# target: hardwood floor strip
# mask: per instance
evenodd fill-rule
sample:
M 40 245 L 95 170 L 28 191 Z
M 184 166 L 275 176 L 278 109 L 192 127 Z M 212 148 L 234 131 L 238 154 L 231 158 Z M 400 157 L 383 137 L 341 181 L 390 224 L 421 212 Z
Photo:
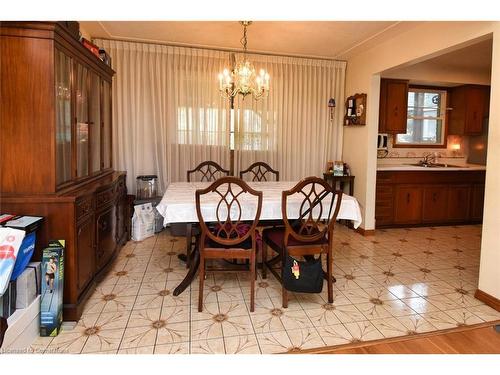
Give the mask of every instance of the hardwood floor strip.
M 489 322 L 437 331 L 430 332 L 407 336 L 382 339 L 358 343 L 303 350 L 294 354 L 411 354 L 469 354 L 492 353 L 500 354 L 500 333 L 495 331 L 495 325 L 500 325 L 500 320 Z

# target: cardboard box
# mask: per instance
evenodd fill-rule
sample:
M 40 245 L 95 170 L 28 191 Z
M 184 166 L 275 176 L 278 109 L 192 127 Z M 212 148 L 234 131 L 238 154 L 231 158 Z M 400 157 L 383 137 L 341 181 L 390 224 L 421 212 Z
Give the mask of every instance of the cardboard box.
M 62 316 L 63 302 L 64 270 L 64 252 L 65 240 L 53 240 L 49 242 L 48 247 L 43 250 L 42 262 L 41 267 L 43 275 L 42 280 L 40 318 L 40 336 L 44 337 L 48 336 L 53 337 L 57 336 L 60 331 L 63 318 Z
M 37 295 L 40 295 L 41 293 L 41 275 L 42 277 L 41 270 L 41 262 L 30 262 L 27 267 L 27 268 L 31 268 L 35 271 L 35 275 L 36 291 Z
M 36 298 L 37 294 L 37 273 L 35 268 L 31 268 L 27 267 L 23 272 L 16 280 L 17 295 L 15 303 L 16 308 L 19 309 L 27 308 Z

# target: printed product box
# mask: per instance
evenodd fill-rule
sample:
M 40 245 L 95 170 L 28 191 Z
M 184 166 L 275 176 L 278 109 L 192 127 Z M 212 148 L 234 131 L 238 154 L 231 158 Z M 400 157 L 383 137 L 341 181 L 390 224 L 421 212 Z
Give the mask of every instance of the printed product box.
M 42 276 L 40 326 L 40 336 L 44 337 L 48 336 L 52 337 L 57 336 L 60 331 L 62 323 L 64 272 L 64 252 L 65 240 L 52 240 L 47 247 L 43 251 L 41 266 Z

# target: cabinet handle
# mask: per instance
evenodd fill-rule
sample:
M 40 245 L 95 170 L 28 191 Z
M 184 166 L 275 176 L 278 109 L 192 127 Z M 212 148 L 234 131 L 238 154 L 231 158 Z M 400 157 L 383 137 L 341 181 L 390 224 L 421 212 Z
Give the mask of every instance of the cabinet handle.
M 409 205 L 410 201 L 410 193 L 407 193 L 407 202 Z
M 99 222 L 99 229 L 102 231 L 106 230 L 108 226 L 107 221 L 103 220 Z
M 433 201 L 436 202 L 437 198 L 437 193 L 433 193 Z

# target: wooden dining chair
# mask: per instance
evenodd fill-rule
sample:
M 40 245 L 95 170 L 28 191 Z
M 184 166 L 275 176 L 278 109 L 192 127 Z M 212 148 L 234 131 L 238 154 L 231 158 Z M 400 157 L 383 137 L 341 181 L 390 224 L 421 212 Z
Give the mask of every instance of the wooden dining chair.
M 227 176 L 229 175 L 230 171 L 222 168 L 219 164 L 213 161 L 204 161 L 197 166 L 193 169 L 187 171 L 187 181 L 191 183 L 191 176 L 198 174 L 201 182 L 210 182 L 215 181 L 218 177 Z
M 204 161 L 197 166 L 193 169 L 187 171 L 187 181 L 191 182 L 193 177 L 197 176 L 200 182 L 210 182 L 214 181 L 219 177 L 228 176 L 231 171 L 223 169 L 218 163 L 212 161 Z M 194 223 L 188 223 L 186 226 L 186 257 L 187 259 L 186 266 L 188 269 L 192 250 L 196 243 L 192 238 L 199 235 L 200 231 L 198 226 Z
M 274 170 L 271 166 L 264 162 L 256 162 L 251 164 L 248 168 L 240 172 L 240 178 L 243 179 L 244 175 L 248 173 L 251 177 L 251 181 L 268 181 L 268 177 L 270 177 L 270 175 L 274 175 L 275 181 L 279 181 L 279 171 Z M 269 176 L 265 175 L 269 174 Z
M 200 263 L 198 312 L 203 310 L 203 292 L 206 269 L 206 259 L 239 259 L 248 260 L 250 264 L 234 265 L 230 268 L 214 268 L 209 271 L 246 271 L 250 272 L 250 291 L 251 295 L 250 306 L 250 311 L 254 312 L 255 302 L 256 254 L 260 237 L 256 229 L 260 216 L 262 205 L 262 192 L 254 190 L 243 181 L 235 177 L 224 177 L 219 179 L 206 188 L 197 190 L 195 194 L 196 208 L 197 215 L 200 223 L 201 233 L 199 240 Z M 209 194 L 217 197 L 217 203 L 211 202 L 210 207 L 213 207 L 215 220 L 208 223 L 205 219 L 208 213 L 206 208 L 201 208 L 201 197 Z M 242 198 L 246 203 L 255 201 L 255 213 L 250 224 L 242 223 Z
M 332 272 L 333 252 L 333 235 L 334 225 L 340 208 L 342 197 L 342 191 L 337 191 L 322 179 L 315 177 L 309 177 L 296 184 L 292 189 L 282 192 L 282 215 L 285 227 L 265 228 L 263 232 L 263 241 L 262 254 L 263 264 L 262 277 L 266 279 L 266 266 L 282 284 L 282 303 L 284 308 L 288 307 L 288 300 L 287 291 L 283 285 L 284 272 L 292 272 L 282 266 L 280 273 L 275 267 L 278 263 L 283 263 L 287 254 L 294 258 L 304 257 L 306 259 L 310 259 L 316 255 L 326 254 L 327 270 L 324 274 L 327 281 L 328 291 L 328 302 L 333 304 L 333 276 Z M 273 258 L 267 261 L 267 250 L 268 246 L 278 254 Z

